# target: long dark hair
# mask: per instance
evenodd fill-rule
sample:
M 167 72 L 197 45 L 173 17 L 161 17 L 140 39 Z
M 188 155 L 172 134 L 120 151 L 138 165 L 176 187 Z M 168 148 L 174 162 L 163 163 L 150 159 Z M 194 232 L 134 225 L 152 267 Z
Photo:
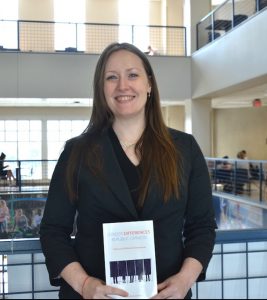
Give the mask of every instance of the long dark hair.
M 74 143 L 67 168 L 67 186 L 70 197 L 74 201 L 77 197 L 77 167 L 82 160 L 97 177 L 101 172 L 101 165 L 100 150 L 97 141 L 99 137 L 111 126 L 114 120 L 114 116 L 107 104 L 104 93 L 104 75 L 107 62 L 112 53 L 121 50 L 126 50 L 138 56 L 142 62 L 151 86 L 151 93 L 146 103 L 145 112 L 146 125 L 143 133 L 136 145 L 134 149 L 141 159 L 140 165 L 141 171 L 141 176 L 139 192 L 139 205 L 143 206 L 149 187 L 152 176 L 156 179 L 162 190 L 163 198 L 165 202 L 172 196 L 179 197 L 179 189 L 181 182 L 181 174 L 182 170 L 180 153 L 176 148 L 173 142 L 168 129 L 164 123 L 161 110 L 159 93 L 154 73 L 146 55 L 136 47 L 131 44 L 125 43 L 113 43 L 106 48 L 102 53 L 97 63 L 94 78 L 94 91 L 92 115 L 88 126 L 83 133 L 84 138 L 79 139 Z

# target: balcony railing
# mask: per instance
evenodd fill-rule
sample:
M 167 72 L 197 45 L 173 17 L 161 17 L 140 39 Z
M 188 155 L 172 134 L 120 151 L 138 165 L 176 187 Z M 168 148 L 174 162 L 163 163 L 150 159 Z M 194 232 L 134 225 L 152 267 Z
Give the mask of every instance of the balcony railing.
M 266 8 L 267 6 L 267 0 L 227 0 L 219 6 L 214 10 L 202 19 L 197 25 L 197 49 L 199 49 L 211 42 L 222 36 L 232 29 L 246 20 L 256 13 Z
M 206 158 L 207 163 L 210 175 L 213 192 L 220 193 L 225 193 L 229 195 L 238 196 L 249 200 L 267 205 L 267 161 L 246 160 L 240 159 L 234 160 L 230 159 Z
M 208 268 L 206 280 L 195 284 L 192 289 L 193 295 L 192 299 L 267 299 L 267 293 L 266 285 L 267 277 L 267 232 L 265 228 L 260 230 L 222 231 L 217 231 L 216 243 L 211 261 Z M 0 255 L 2 258 L 0 266 L 0 296 L 4 299 L 26 298 L 29 299 L 56 299 L 58 296 L 58 288 L 50 286 L 44 258 L 41 249 L 39 239 L 28 239 L 26 240 L 8 240 L 0 242 Z
M 7 169 L 11 170 L 16 179 L 11 181 L 5 176 L 0 176 L 0 193 L 7 192 L 34 192 L 47 191 L 50 183 L 51 177 L 57 162 L 56 160 L 6 160 L 3 165 L 8 165 Z
M 0 50 L 5 51 L 42 52 L 75 52 L 95 54 L 101 53 L 106 46 L 111 43 L 120 41 L 132 43 L 145 52 L 150 44 L 155 51 L 155 55 L 176 56 L 186 56 L 186 28 L 179 26 L 129 25 L 91 23 L 70 23 L 42 21 L 22 20 L 15 21 L 5 20 L 0 20 Z M 10 32 L 7 34 L 3 33 Z

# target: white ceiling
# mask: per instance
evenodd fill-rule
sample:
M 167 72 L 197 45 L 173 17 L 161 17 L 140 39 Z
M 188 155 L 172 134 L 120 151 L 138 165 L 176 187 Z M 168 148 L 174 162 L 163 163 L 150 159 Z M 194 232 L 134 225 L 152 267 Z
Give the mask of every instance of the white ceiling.
M 213 98 L 212 103 L 212 107 L 215 108 L 221 108 L 242 107 L 252 107 L 252 103 L 254 99 L 261 99 L 262 103 L 263 106 L 267 106 L 267 83 L 265 84 L 260 85 L 250 88 L 244 88 L 240 91 L 225 95 Z
M 92 105 L 92 99 L 87 98 L 0 98 L 0 107 L 54 107 L 91 107 Z

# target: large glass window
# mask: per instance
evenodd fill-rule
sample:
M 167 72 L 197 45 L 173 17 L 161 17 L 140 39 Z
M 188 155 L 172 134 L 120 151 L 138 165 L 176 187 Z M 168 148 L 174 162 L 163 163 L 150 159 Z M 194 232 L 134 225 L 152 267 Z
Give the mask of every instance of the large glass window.
M 0 121 L 0 151 L 5 153 L 7 156 L 6 160 L 38 160 L 42 158 L 41 148 L 42 138 L 42 126 L 40 120 L 7 120 L 3 121 Z
M 54 10 L 55 22 L 57 22 L 55 26 L 55 50 L 64 50 L 69 47 L 73 48 L 77 48 L 77 50 L 84 51 L 85 49 L 85 26 L 82 24 L 74 24 L 77 23 L 85 23 L 85 0 L 54 0 Z
M 18 160 L 22 161 L 27 160 L 42 160 L 42 125 L 41 120 L 5 120 L 0 122 L 0 152 L 4 152 L 6 155 L 7 164 L 13 173 L 16 174 L 16 170 L 18 166 L 16 162 L 12 162 L 12 160 L 16 161 Z M 21 176 L 30 176 L 33 178 L 40 178 L 41 170 L 35 168 L 33 173 L 33 169 L 29 162 L 22 162 L 21 172 Z
M 17 29 L 18 11 L 18 0 L 0 0 L 0 38 L 1 36 L 0 43 L 0 47 L 2 47 L 6 49 L 16 49 L 18 48 L 17 37 Z
M 48 154 L 48 159 L 51 160 L 58 159 L 58 158 L 60 154 L 63 149 L 65 142 L 69 139 L 76 136 L 80 135 L 88 125 L 88 120 L 48 120 L 47 123 L 47 132 Z
M 149 44 L 149 28 L 145 26 L 149 24 L 149 0 L 119 0 L 119 22 L 120 26 L 119 33 L 119 42 L 126 42 L 133 43 L 143 51 L 147 51 Z M 134 37 L 133 42 L 131 38 L 132 32 L 132 28 L 128 25 L 136 25 L 134 28 Z

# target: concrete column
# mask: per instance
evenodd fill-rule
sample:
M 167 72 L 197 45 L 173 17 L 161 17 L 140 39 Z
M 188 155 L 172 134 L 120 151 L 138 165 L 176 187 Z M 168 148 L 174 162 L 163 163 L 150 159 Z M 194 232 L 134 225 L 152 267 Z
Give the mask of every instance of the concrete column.
M 19 19 L 22 20 L 27 20 L 46 21 L 54 21 L 54 1 L 52 0 L 20 0 L 19 3 Z
M 212 124 L 211 120 L 212 116 L 211 99 L 190 99 L 185 101 L 185 132 L 192 134 L 196 139 L 201 148 L 204 155 L 207 156 L 211 156 L 212 150 L 212 131 L 211 133 Z
M 196 24 L 211 11 L 212 7 L 211 4 L 211 0 L 184 0 L 184 26 L 186 26 L 187 30 L 187 54 L 190 55 L 195 51 L 196 51 L 196 41 L 197 37 L 196 28 Z

